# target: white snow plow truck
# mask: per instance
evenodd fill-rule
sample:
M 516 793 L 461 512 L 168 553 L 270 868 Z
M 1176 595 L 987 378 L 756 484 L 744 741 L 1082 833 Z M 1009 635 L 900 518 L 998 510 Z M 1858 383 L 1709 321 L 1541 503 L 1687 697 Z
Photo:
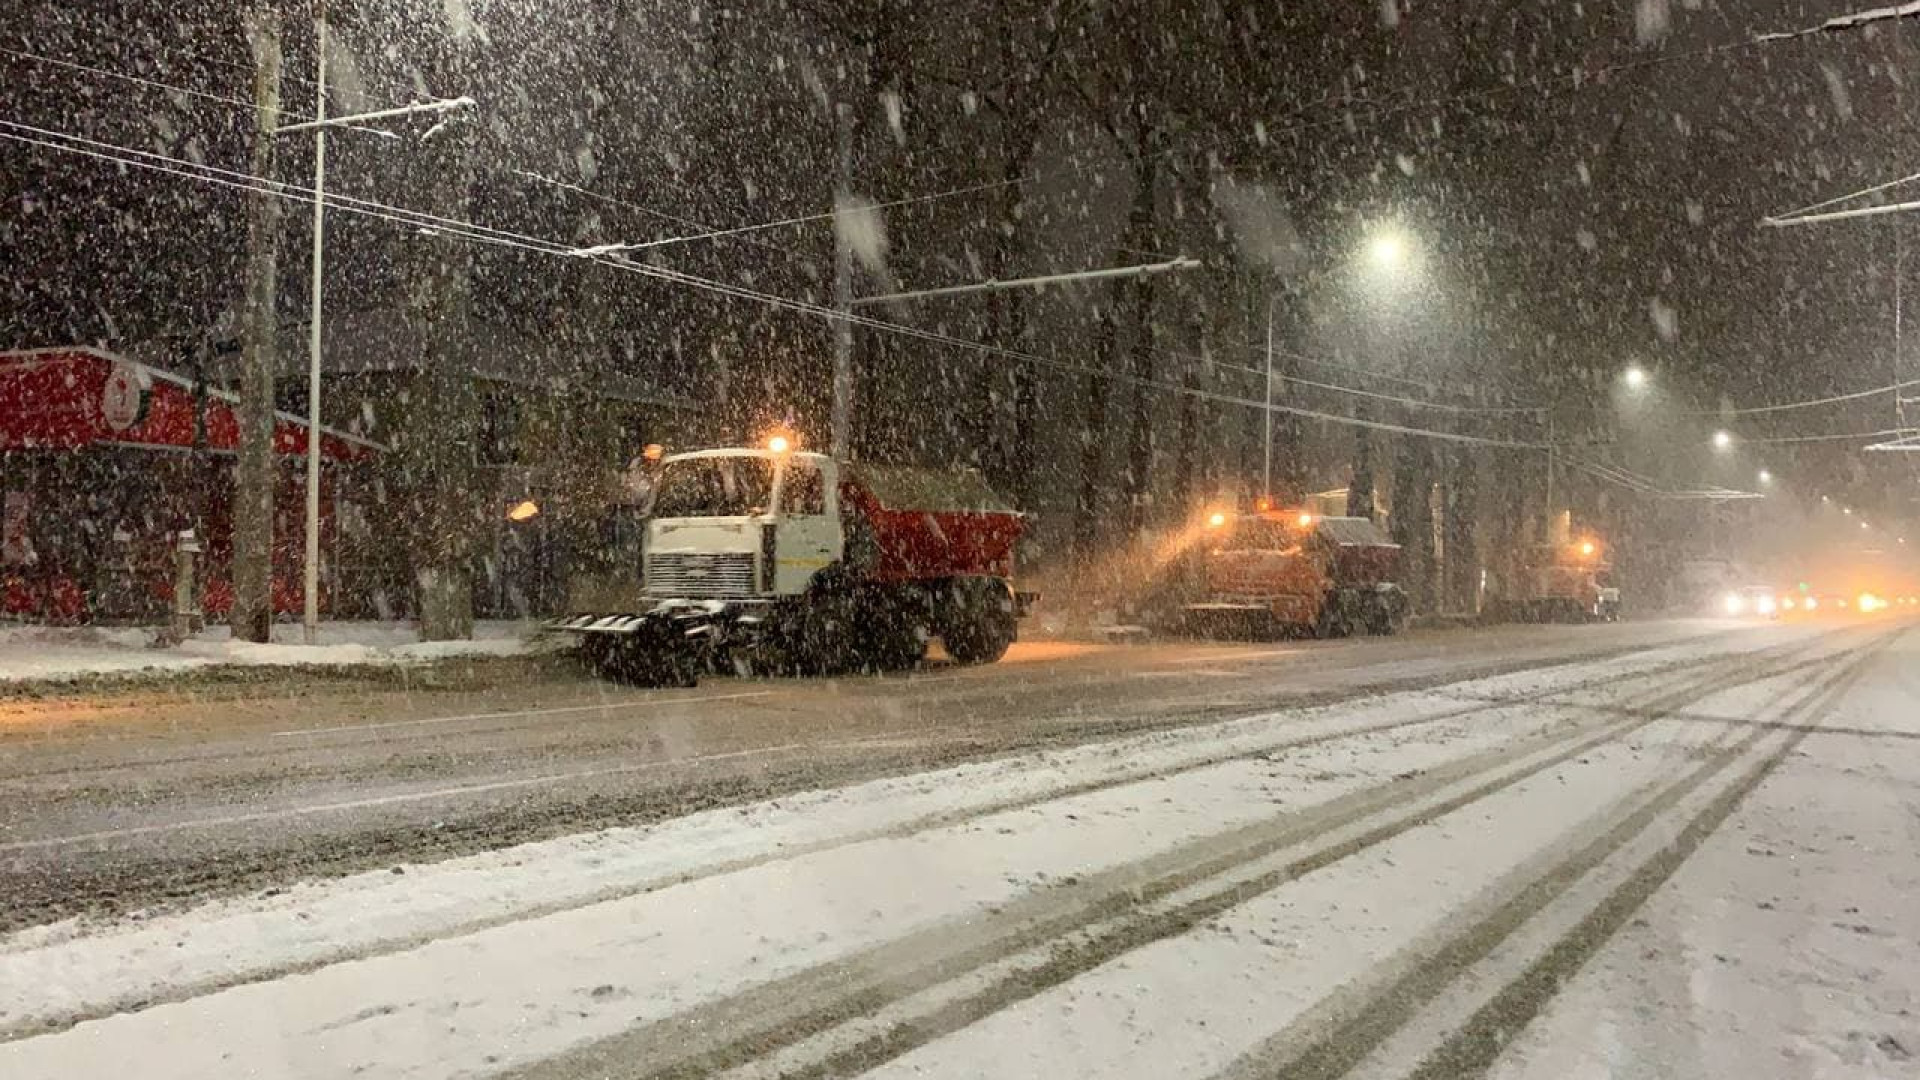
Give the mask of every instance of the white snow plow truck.
M 640 537 L 638 600 L 627 610 L 581 612 L 555 621 L 549 628 L 577 637 L 582 654 L 606 677 L 646 684 L 693 685 L 701 671 L 733 666 L 812 672 L 903 669 L 917 664 L 936 635 L 954 660 L 969 664 L 994 663 L 1006 652 L 1035 596 L 1013 588 L 1014 547 L 1025 518 L 987 487 L 978 474 L 844 462 L 823 454 L 797 451 L 777 436 L 763 448 L 729 448 L 663 455 L 651 473 Z

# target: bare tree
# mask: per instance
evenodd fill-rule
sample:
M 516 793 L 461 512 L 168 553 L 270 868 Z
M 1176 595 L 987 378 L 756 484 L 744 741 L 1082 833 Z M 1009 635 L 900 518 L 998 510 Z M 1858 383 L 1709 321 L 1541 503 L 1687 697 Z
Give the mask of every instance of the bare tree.
M 241 369 L 237 413 L 238 437 L 232 517 L 232 604 L 229 620 L 235 638 L 258 642 L 268 641 L 272 617 L 273 508 L 278 475 L 273 456 L 275 405 L 277 258 L 282 213 L 280 199 L 269 193 L 255 193 L 248 201 L 248 251 L 241 321 Z M 244 30 L 253 55 L 256 127 L 252 137 L 251 172 L 256 176 L 272 176 L 275 162 L 275 128 L 279 122 L 282 61 L 282 15 L 273 3 L 261 3 L 243 14 Z
M 473 627 L 473 562 L 484 513 L 493 509 L 497 493 L 484 487 L 477 469 L 481 422 L 478 390 L 473 372 L 476 338 L 471 321 L 473 247 L 467 241 L 436 233 L 418 237 L 408 291 L 408 313 L 423 351 L 406 430 L 396 437 L 415 502 L 414 550 L 423 640 L 470 638 Z M 470 114 L 456 114 L 436 127 L 417 154 L 411 170 L 433 213 L 465 221 L 472 194 L 477 123 Z M 471 34 L 455 33 L 444 43 L 440 77 L 448 87 L 464 87 L 475 71 L 474 54 L 479 44 Z

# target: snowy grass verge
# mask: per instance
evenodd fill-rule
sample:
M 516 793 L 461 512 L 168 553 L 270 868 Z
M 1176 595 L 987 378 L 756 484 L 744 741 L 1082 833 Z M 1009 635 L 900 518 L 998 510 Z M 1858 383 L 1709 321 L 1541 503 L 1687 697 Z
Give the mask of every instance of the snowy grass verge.
M 337 668 L 413 664 L 459 658 L 517 657 L 547 646 L 536 637 L 537 623 L 516 621 L 489 621 L 477 624 L 473 640 L 421 642 L 413 625 L 405 622 L 350 622 L 322 624 L 318 645 L 301 644 L 302 627 L 290 624 L 275 625 L 271 643 L 236 642 L 226 626 L 211 627 L 196 637 L 171 647 L 155 645 L 156 629 L 148 627 L 104 627 L 60 628 L 22 625 L 0 626 L 0 691 L 27 689 L 35 684 L 55 684 L 202 674 L 214 668 Z

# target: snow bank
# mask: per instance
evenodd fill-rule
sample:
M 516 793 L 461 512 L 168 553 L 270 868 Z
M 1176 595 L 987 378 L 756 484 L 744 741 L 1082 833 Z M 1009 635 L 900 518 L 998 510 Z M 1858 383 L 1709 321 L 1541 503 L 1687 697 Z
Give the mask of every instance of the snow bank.
M 175 647 L 156 647 L 153 627 L 63 628 L 32 626 L 0 627 L 0 683 L 136 672 L 175 672 L 218 665 L 269 666 L 375 664 L 413 662 L 461 656 L 506 656 L 524 653 L 534 646 L 532 622 L 496 621 L 477 624 L 473 640 L 421 643 L 411 622 L 347 622 L 322 624 L 318 645 L 302 645 L 300 625 L 275 625 L 272 643 L 234 641 L 227 627 L 217 626 Z

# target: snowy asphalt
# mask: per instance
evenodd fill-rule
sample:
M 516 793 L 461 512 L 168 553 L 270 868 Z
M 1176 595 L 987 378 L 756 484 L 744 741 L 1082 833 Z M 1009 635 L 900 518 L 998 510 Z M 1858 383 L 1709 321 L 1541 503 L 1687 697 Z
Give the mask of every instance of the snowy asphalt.
M 1602 656 L 1727 631 L 1722 623 L 1514 627 L 1332 642 L 1227 643 L 1190 641 L 1121 646 L 1024 642 L 999 666 L 970 669 L 934 664 L 910 676 L 824 680 L 708 680 L 694 690 L 648 691 L 607 684 L 561 663 L 503 662 L 477 681 L 432 688 L 373 681 L 276 679 L 202 691 L 134 691 L 0 705 L 0 930 L 82 913 L 121 910 L 480 850 L 599 826 L 656 820 L 710 807 L 1006 753 L 1236 716 L 1276 708 Z
M 509 688 L 421 690 L 315 683 L 273 700 L 53 702 L 15 708 L 6 726 L 7 876 L 15 930 L 0 937 L 0 1075 L 517 1076 L 535 1080 L 681 1076 L 1308 1077 L 1906 1075 L 1920 1046 L 1920 912 L 1910 900 L 1920 886 L 1920 628 L 1889 621 L 1759 626 L 1704 622 L 1462 631 L 1341 644 L 1030 646 L 1006 666 L 832 683 L 717 681 L 693 691 L 635 693 L 528 666 Z M 64 905 L 102 917 L 51 922 Z

